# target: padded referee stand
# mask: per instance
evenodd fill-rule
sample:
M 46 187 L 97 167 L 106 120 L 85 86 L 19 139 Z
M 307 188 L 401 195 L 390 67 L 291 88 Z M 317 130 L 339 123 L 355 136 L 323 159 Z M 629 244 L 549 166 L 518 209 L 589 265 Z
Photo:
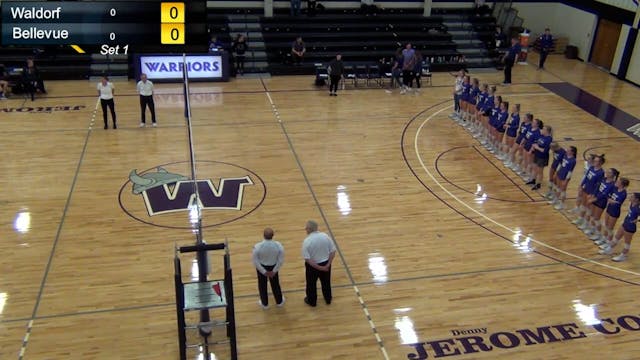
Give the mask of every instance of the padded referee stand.
M 208 360 L 220 358 L 211 353 L 210 349 L 218 345 L 229 345 L 229 352 L 232 360 L 237 360 L 237 351 L 232 273 L 227 242 L 215 244 L 208 244 L 204 243 L 177 248 L 174 257 L 176 307 L 179 343 L 180 360 L 187 360 L 187 350 L 192 349 L 198 351 L 198 358 Z M 183 282 L 180 257 L 180 253 L 193 253 L 197 253 L 199 277 L 198 281 L 192 282 Z M 213 250 L 224 250 L 224 274 L 223 279 L 208 279 L 209 268 L 207 252 Z M 187 318 L 190 312 L 199 312 L 199 322 L 188 324 Z M 209 319 L 210 311 L 218 316 L 218 320 Z M 200 338 L 199 342 L 190 342 L 194 335 Z M 224 309 L 224 320 L 220 318 Z M 215 329 L 225 329 L 224 333 L 220 330 Z M 223 337 L 217 334 L 223 333 Z

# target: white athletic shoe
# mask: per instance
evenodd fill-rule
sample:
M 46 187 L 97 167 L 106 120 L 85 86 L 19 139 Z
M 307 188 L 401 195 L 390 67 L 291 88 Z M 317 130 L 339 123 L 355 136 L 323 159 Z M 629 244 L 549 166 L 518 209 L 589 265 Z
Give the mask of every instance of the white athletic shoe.
M 554 207 L 554 209 L 559 210 L 563 210 L 564 208 L 564 203 L 562 202 L 558 202 Z
M 598 252 L 599 254 L 604 255 L 610 255 L 612 253 L 613 249 L 609 246 L 608 245 L 603 248 L 601 248 Z
M 578 225 L 582 224 L 584 220 L 582 218 L 578 218 L 574 220 L 573 219 L 572 224 L 577 225 Z
M 152 127 L 157 127 L 157 123 L 152 123 Z
M 142 121 L 139 125 L 139 127 L 143 128 L 144 127 L 146 126 L 144 122 L 143 124 Z
M 591 240 L 595 242 L 596 241 L 600 240 L 601 236 L 601 234 L 598 234 L 600 233 L 594 231 L 592 235 L 588 238 Z
M 283 295 L 281 303 L 275 305 L 278 307 L 283 307 L 286 301 L 286 299 Z
M 584 232 L 585 234 L 590 230 L 589 225 L 590 224 L 586 221 L 582 221 L 578 226 L 578 228 Z
M 619 255 L 612 257 L 612 261 L 619 262 L 625 261 L 627 259 L 627 255 L 623 253 L 620 253 Z
M 267 305 L 263 305 L 260 299 L 259 298 L 257 302 L 260 307 L 264 310 L 268 309 L 270 307 Z
M 603 245 L 607 244 L 607 240 L 605 239 L 599 239 L 597 240 L 593 243 L 599 247 L 602 245 Z

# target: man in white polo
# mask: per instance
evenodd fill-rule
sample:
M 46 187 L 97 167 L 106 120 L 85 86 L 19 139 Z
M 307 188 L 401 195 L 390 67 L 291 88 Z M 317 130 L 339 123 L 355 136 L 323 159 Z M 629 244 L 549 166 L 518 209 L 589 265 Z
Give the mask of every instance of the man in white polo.
M 279 281 L 279 271 L 284 261 L 284 249 L 280 242 L 273 240 L 274 232 L 272 228 L 265 228 L 263 234 L 263 240 L 255 245 L 253 251 L 253 263 L 257 270 L 258 284 L 260 298 L 257 303 L 264 309 L 268 308 L 267 282 L 271 283 L 272 292 L 278 307 L 282 307 L 285 301 L 281 289 Z
M 303 242 L 302 249 L 302 255 L 305 260 L 306 288 L 306 295 L 304 302 L 310 306 L 315 307 L 317 300 L 317 280 L 320 279 L 323 294 L 326 304 L 330 304 L 332 299 L 331 286 L 330 280 L 331 276 L 331 265 L 336 253 L 336 247 L 334 242 L 326 233 L 318 231 L 318 224 L 312 220 L 307 221 L 305 229 L 308 235 Z
M 141 74 L 140 80 L 137 84 L 137 90 L 140 96 L 141 120 L 140 127 L 145 127 L 146 117 L 145 119 L 146 107 L 148 106 L 151 114 L 152 120 L 152 126 L 155 127 L 157 126 L 155 114 L 155 109 L 153 97 L 153 83 L 147 79 L 146 74 Z

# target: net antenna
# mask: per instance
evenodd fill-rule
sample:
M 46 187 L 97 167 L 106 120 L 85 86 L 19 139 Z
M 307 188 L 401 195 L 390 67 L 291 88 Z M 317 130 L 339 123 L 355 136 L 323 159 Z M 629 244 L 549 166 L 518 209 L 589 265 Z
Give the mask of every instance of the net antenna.
M 187 58 L 186 53 L 183 53 L 183 67 L 182 65 L 183 81 L 184 109 L 184 114 L 186 122 L 188 135 L 188 141 L 189 163 L 191 175 L 192 187 L 192 195 L 189 207 L 189 216 L 193 231 L 196 236 L 196 244 L 203 244 L 202 231 L 202 206 L 199 192 L 196 167 L 196 163 L 192 124 L 192 117 L 190 101 L 190 93 Z

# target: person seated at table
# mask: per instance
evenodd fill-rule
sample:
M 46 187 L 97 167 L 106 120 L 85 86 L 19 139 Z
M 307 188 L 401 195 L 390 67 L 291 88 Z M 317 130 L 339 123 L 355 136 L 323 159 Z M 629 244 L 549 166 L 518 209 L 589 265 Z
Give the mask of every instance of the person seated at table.
M 301 36 L 298 36 L 294 42 L 292 44 L 291 52 L 294 65 L 301 65 L 302 61 L 303 61 L 305 52 L 306 52 L 306 48 Z
M 22 73 L 24 86 L 27 91 L 31 96 L 31 100 L 34 101 L 34 95 L 36 92 L 40 92 L 43 94 L 47 93 L 45 89 L 44 84 L 39 71 L 32 58 L 27 58 L 25 66 Z

